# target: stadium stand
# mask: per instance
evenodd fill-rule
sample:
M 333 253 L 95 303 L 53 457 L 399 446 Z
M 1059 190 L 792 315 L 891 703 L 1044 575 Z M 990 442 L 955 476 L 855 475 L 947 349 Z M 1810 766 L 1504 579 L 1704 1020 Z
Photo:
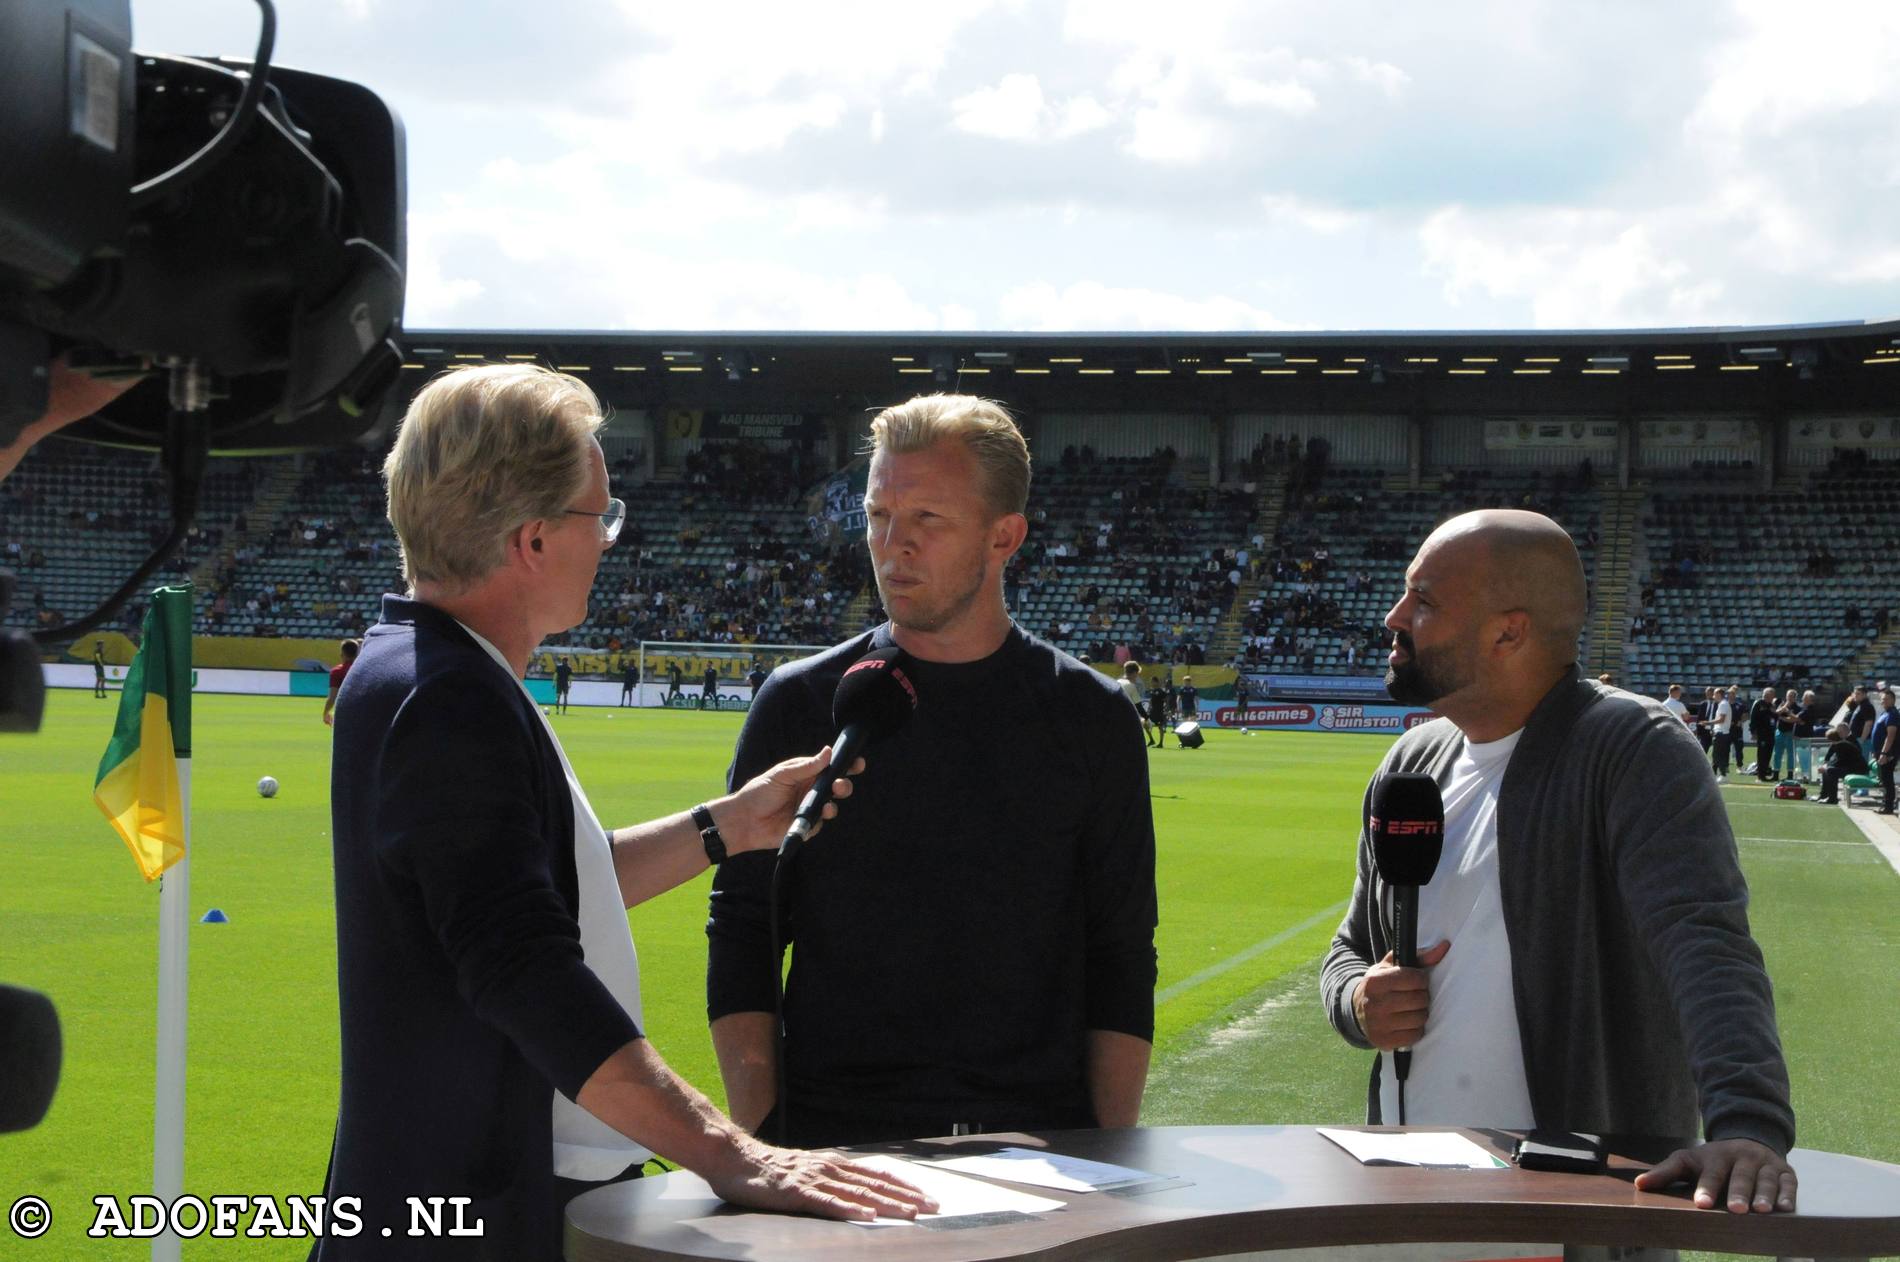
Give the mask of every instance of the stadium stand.
M 21 595 L 7 621 L 39 629 L 85 615 L 129 576 L 166 533 L 169 516 L 167 487 L 154 457 L 54 439 L 39 445 L 0 487 L 0 563 L 18 574 Z M 197 522 L 179 553 L 151 583 L 181 580 L 218 549 L 254 506 L 257 486 L 269 461 L 225 459 L 209 462 Z M 134 598 L 108 626 L 136 631 L 142 622 L 145 601 Z
M 1092 451 L 1068 448 L 1052 466 L 1039 468 L 1030 503 L 1031 537 L 1006 575 L 1006 595 L 1019 624 L 1053 643 L 1103 662 L 1129 653 L 1141 660 L 1201 664 L 1210 639 L 1229 609 L 1244 566 L 1254 500 L 1244 493 L 1191 485 L 1170 449 L 1144 457 L 1096 457 Z
M 1628 658 L 1631 687 L 1654 693 L 1673 683 L 1843 687 L 1854 681 L 1841 678 L 1891 623 L 1895 560 L 1900 556 L 1900 482 L 1891 468 L 1794 474 L 1773 489 L 1707 470 L 1652 479 L 1636 565 L 1641 591 L 1633 612 Z
M 1012 611 L 1025 628 L 1099 661 L 1130 654 L 1148 662 L 1236 664 L 1248 670 L 1346 676 L 1383 672 L 1384 619 L 1420 540 L 1450 514 L 1481 506 L 1529 506 L 1552 514 L 1572 532 L 1597 591 L 1585 661 L 1635 690 L 1659 696 L 1669 684 L 1807 685 L 1832 698 L 1854 682 L 1900 678 L 1900 616 L 1893 575 L 1900 548 L 1900 465 L 1867 461 L 1785 469 L 1771 489 L 1753 466 L 1651 469 L 1623 489 L 1597 484 L 1587 465 L 1426 469 L 1416 485 L 1371 462 L 1331 467 L 1323 441 L 1262 440 L 1211 486 L 1204 457 L 1176 459 L 1164 425 L 1151 455 L 1098 456 L 1084 446 L 1040 459 L 1032 499 L 1030 540 L 1005 579 Z M 831 644 L 881 619 L 860 537 L 824 537 L 811 489 L 833 470 L 808 448 L 706 441 L 675 452 L 678 464 L 653 470 L 645 449 L 615 448 L 614 485 L 630 505 L 622 540 L 604 557 L 590 620 L 555 643 L 591 649 L 630 649 L 641 640 Z M 379 452 L 352 449 L 293 457 L 213 460 L 198 528 L 164 577 L 191 575 L 200 587 L 200 634 L 332 638 L 359 632 L 377 617 L 380 593 L 402 587 L 399 553 L 383 513 Z M 21 576 L 9 625 L 42 627 L 86 612 L 132 570 L 162 529 L 166 493 L 153 456 L 57 441 L 42 444 L 0 488 L 0 563 Z M 136 600 L 112 625 L 135 631 L 144 609 Z
M 1479 507 L 1534 508 L 1563 523 L 1579 547 L 1587 576 L 1594 573 L 1600 509 L 1597 491 L 1583 476 L 1564 471 L 1451 471 L 1416 490 L 1396 486 L 1379 470 L 1306 468 L 1290 486 L 1278 535 L 1261 561 L 1261 583 L 1246 599 L 1239 661 L 1246 669 L 1321 675 L 1382 674 L 1390 636 L 1382 622 L 1403 586 L 1405 569 L 1428 533 L 1448 517 Z

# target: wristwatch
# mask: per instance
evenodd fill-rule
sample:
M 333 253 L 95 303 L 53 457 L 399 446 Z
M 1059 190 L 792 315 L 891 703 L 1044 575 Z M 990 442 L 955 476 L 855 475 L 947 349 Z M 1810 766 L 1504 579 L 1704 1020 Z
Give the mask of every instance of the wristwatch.
M 702 803 L 693 807 L 690 813 L 695 825 L 699 830 L 708 860 L 711 865 L 717 866 L 727 858 L 727 848 L 726 843 L 716 824 L 708 806 Z

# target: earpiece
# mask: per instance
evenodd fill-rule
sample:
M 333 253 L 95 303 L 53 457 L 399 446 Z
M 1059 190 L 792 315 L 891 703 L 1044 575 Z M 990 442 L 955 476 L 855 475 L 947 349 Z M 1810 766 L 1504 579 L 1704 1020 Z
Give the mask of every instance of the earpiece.
M 542 550 L 543 546 L 543 542 L 540 538 L 536 538 L 531 541 L 531 548 L 538 552 Z

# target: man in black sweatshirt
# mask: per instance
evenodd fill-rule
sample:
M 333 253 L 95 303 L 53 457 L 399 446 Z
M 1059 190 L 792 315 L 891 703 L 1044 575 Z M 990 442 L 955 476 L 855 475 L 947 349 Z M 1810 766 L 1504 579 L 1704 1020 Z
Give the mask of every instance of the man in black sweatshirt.
M 794 947 L 784 1001 L 785 1100 L 778 1100 L 770 919 L 771 856 L 739 856 L 721 866 L 711 898 L 708 998 L 712 1033 L 733 1112 L 742 1125 L 804 1147 L 967 1132 L 1134 1125 L 1151 1054 L 1156 915 L 1153 830 L 1139 720 L 1110 680 L 1012 625 L 1003 600 L 1002 571 L 1027 532 L 1028 449 L 1005 411 L 985 400 L 939 394 L 888 409 L 876 419 L 865 507 L 871 557 L 889 623 L 818 656 L 775 670 L 747 715 L 730 775 L 741 782 L 785 748 L 830 739 L 832 698 L 843 671 L 870 649 L 895 644 L 912 655 L 919 706 L 905 729 L 870 750 L 849 809 L 826 828 L 824 844 L 799 852 L 782 878 L 784 940 Z

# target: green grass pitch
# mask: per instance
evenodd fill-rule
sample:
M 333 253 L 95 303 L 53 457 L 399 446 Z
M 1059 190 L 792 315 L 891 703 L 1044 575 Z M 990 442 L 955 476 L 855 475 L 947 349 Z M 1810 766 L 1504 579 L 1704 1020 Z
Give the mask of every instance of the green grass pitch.
M 1144 1119 L 1152 1123 L 1339 1122 L 1361 1117 L 1366 1062 L 1327 1029 L 1315 998 L 1316 967 L 1350 886 L 1352 837 L 1364 781 L 1388 742 L 1364 736 L 1214 733 L 1203 750 L 1151 753 L 1161 907 L 1156 1062 Z M 336 1107 L 337 1044 L 328 796 L 329 743 L 317 702 L 204 695 L 196 700 L 186 1189 L 199 1195 L 318 1193 Z M 0 739 L 0 980 L 50 992 L 60 1008 L 68 1051 L 58 1099 L 39 1129 L 0 1138 L 0 1200 L 33 1193 L 50 1201 L 54 1227 L 28 1250 L 10 1238 L 0 1254 L 40 1259 L 145 1257 L 144 1242 L 86 1240 L 93 1194 L 150 1191 L 157 886 L 147 886 L 88 796 L 117 702 L 56 692 L 41 734 Z M 1889 1053 L 1900 980 L 1890 963 L 1900 946 L 1900 879 L 1836 810 L 1772 801 L 1752 785 L 1725 789 L 1754 895 L 1753 921 L 1775 977 L 1803 1144 L 1900 1161 L 1900 1085 L 1874 1068 Z M 579 709 L 555 722 L 600 816 L 611 826 L 682 808 L 718 790 L 738 726 L 737 716 Z M 705 877 L 633 911 L 650 1037 L 684 1076 L 719 1098 L 718 1079 L 703 1017 Z M 184 1246 L 190 1257 L 302 1258 L 308 1242 L 198 1239 Z M 283 784 L 277 799 L 260 800 L 253 785 L 267 773 Z M 195 923 L 212 906 L 228 913 L 228 925 Z

